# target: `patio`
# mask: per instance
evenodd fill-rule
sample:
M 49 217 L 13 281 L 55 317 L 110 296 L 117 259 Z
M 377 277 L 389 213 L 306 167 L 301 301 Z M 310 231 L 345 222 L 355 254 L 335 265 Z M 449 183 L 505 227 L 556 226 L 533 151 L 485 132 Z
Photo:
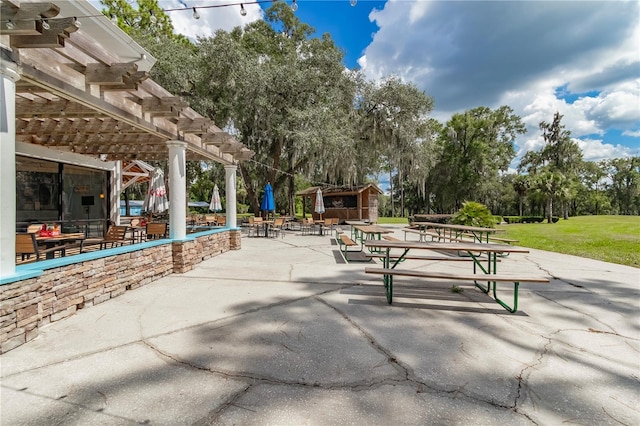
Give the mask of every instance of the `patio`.
M 187 273 L 170 275 L 43 328 L 37 339 L 2 355 L 2 423 L 36 425 L 57 422 L 69 424 L 304 424 L 323 425 L 366 424 L 377 425 L 400 424 L 638 424 L 638 359 L 638 269 L 536 250 L 516 261 L 506 259 L 500 267 L 534 271 L 542 264 L 553 278 L 550 286 L 521 286 L 522 310 L 519 315 L 508 314 L 485 295 L 464 284 L 464 293 L 452 293 L 450 281 L 434 285 L 405 286 L 392 307 L 386 304 L 380 279 L 364 275 L 364 265 L 337 263 L 331 238 L 294 234 L 282 239 L 251 238 L 243 241 L 243 249 L 205 260 Z M 393 235 L 403 238 L 399 227 Z

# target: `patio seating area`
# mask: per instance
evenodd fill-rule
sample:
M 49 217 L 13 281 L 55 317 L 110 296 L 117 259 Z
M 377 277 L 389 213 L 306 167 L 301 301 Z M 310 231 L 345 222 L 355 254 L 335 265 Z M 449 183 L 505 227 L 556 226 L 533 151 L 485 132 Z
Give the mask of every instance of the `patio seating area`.
M 365 273 L 365 265 L 342 262 L 332 236 L 304 235 L 297 231 L 282 238 L 243 238 L 242 249 L 207 259 L 187 272 L 163 276 L 111 299 L 86 302 L 82 309 L 37 331 L 38 338 L 1 355 L 2 364 L 0 401 L 3 424 L 48 424 L 54 419 L 76 424 L 138 423 L 159 424 L 470 424 L 637 424 L 640 420 L 638 409 L 637 363 L 638 269 L 539 250 L 501 260 L 500 272 L 547 273 L 553 277 L 549 285 L 522 283 L 520 290 L 521 309 L 515 314 L 508 313 L 472 284 L 449 279 L 415 286 L 411 277 L 397 277 L 393 306 L 387 304 L 381 278 Z M 456 273 L 470 266 L 465 262 L 440 262 L 441 271 Z M 424 261 L 407 259 L 402 267 L 413 269 Z M 402 228 L 394 228 L 391 235 L 402 240 Z M 156 269 L 145 264 L 136 273 Z M 454 284 L 464 291 L 451 291 Z

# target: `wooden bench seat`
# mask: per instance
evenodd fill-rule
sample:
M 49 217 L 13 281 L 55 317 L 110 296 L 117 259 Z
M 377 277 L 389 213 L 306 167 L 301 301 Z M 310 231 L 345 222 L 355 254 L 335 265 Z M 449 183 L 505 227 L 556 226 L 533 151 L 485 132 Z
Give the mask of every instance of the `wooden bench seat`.
M 549 279 L 545 277 L 537 277 L 515 274 L 458 274 L 430 271 L 424 271 L 401 269 L 380 268 L 366 267 L 365 273 L 384 275 L 384 282 L 388 303 L 392 304 L 393 284 L 393 276 L 404 276 L 422 278 L 452 280 L 473 281 L 476 287 L 488 294 L 493 283 L 493 290 L 494 300 L 510 312 L 514 314 L 517 310 L 518 300 L 518 290 L 520 282 L 537 283 L 549 283 Z M 497 282 L 510 282 L 514 283 L 514 293 L 512 306 L 510 306 L 497 297 Z M 487 288 L 480 284 L 478 281 L 487 282 Z
M 360 256 L 356 259 L 357 258 L 351 258 L 347 255 L 350 253 L 361 253 L 361 249 L 349 251 L 349 247 L 359 247 L 359 244 L 346 235 L 346 233 L 341 233 L 337 239 L 339 245 L 344 258 L 348 262 L 354 261 L 357 262 L 369 262 L 372 260 L 365 256 Z
M 384 235 L 382 238 L 389 241 L 402 241 L 400 240 L 399 239 L 389 235 Z
M 500 243 L 513 244 L 517 243 L 520 241 L 518 240 L 505 238 L 499 237 L 494 237 L 492 236 L 488 238 L 491 241 L 495 241 Z
M 427 230 L 409 229 L 402 229 L 405 233 L 405 239 L 406 241 L 407 233 L 420 235 L 418 236 L 420 237 L 419 241 L 425 241 L 427 236 L 431 237 L 431 241 L 442 240 L 452 241 L 459 242 L 469 242 L 461 238 L 452 237 L 444 234 L 441 235 L 434 231 Z
M 438 256 L 416 255 L 406 255 L 401 258 L 408 260 L 415 260 L 438 261 L 464 261 L 466 262 L 473 261 L 473 257 L 447 256 Z M 373 258 L 384 258 L 387 256 L 383 253 L 367 253 L 366 256 Z M 396 260 L 402 256 L 398 254 L 391 254 L 389 259 Z

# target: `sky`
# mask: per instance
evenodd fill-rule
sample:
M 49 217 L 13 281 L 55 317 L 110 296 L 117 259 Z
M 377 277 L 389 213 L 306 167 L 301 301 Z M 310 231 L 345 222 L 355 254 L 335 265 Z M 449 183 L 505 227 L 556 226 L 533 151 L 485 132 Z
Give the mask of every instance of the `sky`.
M 543 142 L 538 124 L 542 121 L 551 122 L 556 111 L 563 115 L 562 122 L 583 151 L 584 159 L 592 161 L 640 155 L 640 1 L 504 1 L 358 0 L 353 7 L 348 0 L 298 0 L 297 18 L 317 29 L 315 37 L 329 32 L 337 46 L 343 50 L 345 68 L 362 70 L 368 78 L 376 80 L 394 75 L 414 84 L 434 99 L 435 105 L 431 116 L 445 124 L 453 114 L 481 106 L 496 108 L 508 104 L 522 119 L 529 131 L 515 141 L 517 156 L 512 166 L 527 151 L 541 149 Z M 193 9 L 166 13 L 171 17 L 176 31 L 192 38 L 211 35 L 218 29 L 226 30 L 263 18 L 263 11 L 270 3 L 244 5 L 248 15 L 242 17 L 236 0 L 159 0 L 162 9 L 196 7 L 201 19 L 193 19 Z M 228 5 L 223 7 L 201 8 L 214 5 Z

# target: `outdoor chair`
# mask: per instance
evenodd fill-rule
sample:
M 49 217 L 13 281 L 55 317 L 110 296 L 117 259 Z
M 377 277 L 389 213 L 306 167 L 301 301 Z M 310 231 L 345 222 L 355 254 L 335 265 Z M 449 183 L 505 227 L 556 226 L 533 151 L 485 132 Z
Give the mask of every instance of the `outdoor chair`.
M 314 220 L 310 218 L 303 218 L 301 223 L 300 228 L 302 232 L 302 235 L 311 235 L 315 234 L 315 227 Z
M 88 246 L 95 245 L 99 245 L 100 250 L 105 249 L 123 245 L 127 240 L 128 226 L 118 225 L 110 225 L 104 237 L 104 238 L 85 239 L 83 244 L 81 248 L 81 252 Z
M 259 236 L 259 233 L 260 227 L 264 226 L 263 225 L 263 219 L 260 217 L 251 216 L 248 218 L 249 222 L 249 230 L 248 237 L 252 236 L 252 232 L 255 236 Z
M 162 222 L 150 222 L 152 223 L 147 223 L 146 228 L 146 240 L 162 239 L 167 237 L 167 224 Z
M 333 231 L 335 226 L 338 225 L 339 218 L 328 218 L 324 220 L 324 224 L 322 225 L 323 231 L 323 233 L 329 232 L 329 235 L 331 235 Z
M 276 218 L 273 223 L 269 229 L 269 233 L 276 237 L 279 235 L 283 237 L 284 237 L 284 225 L 285 221 L 284 218 Z
M 29 259 L 31 255 L 35 255 L 35 259 L 39 260 L 51 252 L 55 257 L 55 252 L 59 252 L 60 256 L 64 256 L 67 246 L 59 246 L 48 248 L 41 248 L 38 244 L 35 233 L 16 233 L 15 249 L 16 255 L 20 255 L 22 261 Z
M 226 216 L 217 216 L 216 225 L 219 226 L 226 226 Z
M 204 219 L 204 222 L 206 222 L 206 225 L 209 226 L 214 226 L 216 225 L 219 218 L 215 215 L 206 215 Z

